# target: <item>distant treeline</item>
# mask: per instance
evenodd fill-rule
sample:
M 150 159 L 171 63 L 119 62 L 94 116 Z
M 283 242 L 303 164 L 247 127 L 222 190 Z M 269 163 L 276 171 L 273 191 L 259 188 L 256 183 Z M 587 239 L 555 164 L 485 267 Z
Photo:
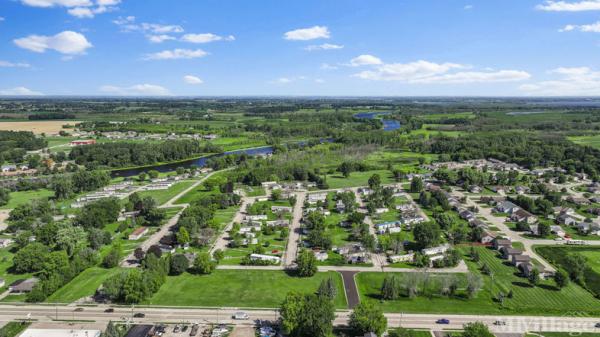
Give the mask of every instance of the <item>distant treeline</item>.
M 21 162 L 25 159 L 26 151 L 38 150 L 47 147 L 47 142 L 45 139 L 36 137 L 32 132 L 24 131 L 0 131 L 0 163 L 5 161 L 12 162 Z
M 68 158 L 80 165 L 84 165 L 89 168 L 102 167 L 115 167 L 138 166 L 155 164 L 161 162 L 171 162 L 186 159 L 201 154 L 223 152 L 220 147 L 208 143 L 201 146 L 199 142 L 194 140 L 173 140 L 157 144 L 149 143 L 136 143 L 124 142 L 97 144 L 72 148 Z
M 473 134 L 468 137 L 451 138 L 439 135 L 431 140 L 413 143 L 411 146 L 414 151 L 435 153 L 440 155 L 440 160 L 464 160 L 486 158 L 492 158 L 521 165 L 528 168 L 552 166 L 561 167 L 572 173 L 577 172 L 584 172 L 594 177 L 600 172 L 600 150 L 585 146 L 577 145 L 558 135 L 543 135 L 519 132 L 505 132 L 501 133 L 489 133 Z
M 28 115 L 28 119 L 31 120 L 58 120 L 75 119 L 76 115 L 74 114 L 58 112 L 52 112 L 48 113 L 40 113 Z

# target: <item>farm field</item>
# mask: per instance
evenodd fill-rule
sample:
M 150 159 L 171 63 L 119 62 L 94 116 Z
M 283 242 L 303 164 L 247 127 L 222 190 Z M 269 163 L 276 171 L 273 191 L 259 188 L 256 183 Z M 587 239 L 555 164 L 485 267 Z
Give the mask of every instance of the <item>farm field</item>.
M 425 296 L 419 296 L 413 299 L 404 298 L 394 301 L 380 301 L 380 289 L 386 274 L 380 273 L 361 273 L 357 275 L 357 282 L 362 301 L 371 301 L 387 312 L 444 313 L 500 314 L 507 315 L 563 315 L 569 312 L 586 313 L 590 315 L 600 315 L 600 300 L 596 299 L 593 295 L 579 286 L 571 283 L 560 291 L 555 287 L 553 281 L 541 281 L 538 286 L 532 287 L 525 278 L 516 275 L 518 270 L 511 266 L 505 265 L 503 260 L 496 256 L 496 252 L 487 248 L 477 247 L 481 259 L 481 263 L 485 263 L 493 273 L 494 277 L 493 283 L 490 276 L 483 276 L 484 285 L 474 299 L 467 299 L 460 290 L 464 285 L 464 275 L 461 278 L 463 285 L 455 297 L 450 298 L 439 295 Z M 501 291 L 506 294 L 512 289 L 514 298 L 506 298 L 503 306 L 494 300 Z M 471 272 L 480 274 L 478 266 L 465 256 L 468 265 Z M 404 277 L 402 273 L 398 273 L 399 277 Z M 468 252 L 465 248 L 464 253 Z
M 60 120 L 58 121 L 34 121 L 12 122 L 0 122 L 0 130 L 23 131 L 30 131 L 36 134 L 40 134 L 44 133 L 50 135 L 54 135 L 58 134 L 62 130 L 64 130 L 62 126 L 65 125 L 74 125 L 81 122 L 77 121 L 72 121 Z
M 333 272 L 325 273 L 317 273 L 313 278 L 301 278 L 290 276 L 282 271 L 248 270 L 217 270 L 209 275 L 194 275 L 186 273 L 179 276 L 169 276 L 166 282 L 154 296 L 144 303 L 150 305 L 176 305 L 180 306 L 237 307 L 272 308 L 279 306 L 288 292 L 295 291 L 302 293 L 312 293 L 317 289 L 322 280 L 333 277 L 338 285 L 338 292 L 335 302 L 336 308 L 346 308 L 346 302 L 341 277 L 338 273 Z
M 84 271 L 68 283 L 59 289 L 48 298 L 45 302 L 56 303 L 72 303 L 84 297 L 92 296 L 104 280 L 122 270 L 121 268 L 106 269 L 99 267 L 92 267 Z
M 330 189 L 348 188 L 349 187 L 365 186 L 368 185 L 368 179 L 374 174 L 378 174 L 381 176 L 381 180 L 382 184 L 387 184 L 395 182 L 394 181 L 389 170 L 373 170 L 375 171 L 356 172 L 352 172 L 348 178 L 343 177 L 340 173 L 331 174 L 327 175 L 327 182 Z

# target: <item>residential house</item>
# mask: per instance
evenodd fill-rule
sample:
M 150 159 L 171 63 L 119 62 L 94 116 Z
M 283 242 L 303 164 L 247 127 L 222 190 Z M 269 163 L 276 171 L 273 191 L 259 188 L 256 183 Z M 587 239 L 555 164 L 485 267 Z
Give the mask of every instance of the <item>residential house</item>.
M 479 202 L 488 204 L 489 205 L 496 205 L 499 203 L 506 201 L 506 197 L 498 196 L 481 196 L 479 200 Z
M 482 192 L 482 188 L 480 186 L 474 185 L 472 185 L 468 187 L 468 191 L 471 193 L 480 193 Z
M 512 255 L 511 263 L 515 266 L 518 267 L 522 264 L 531 262 L 531 260 L 530 256 L 521 254 L 517 255 Z
M 407 253 L 409 254 L 399 255 L 390 255 L 388 258 L 388 260 L 392 263 L 410 262 L 414 261 L 414 253 Z
M 271 211 L 275 213 L 291 213 L 293 210 L 293 208 L 288 206 L 281 206 L 273 205 L 275 206 L 271 206 Z
M 39 282 L 39 278 L 31 277 L 33 278 L 25 279 L 21 279 L 16 281 L 9 285 L 8 289 L 10 293 L 16 294 L 20 294 L 27 293 L 31 292 L 36 284 Z
M 396 205 L 395 209 L 401 212 L 411 212 L 415 210 L 415 206 L 411 203 L 407 203 L 407 204 Z
M 516 255 L 520 255 L 524 252 L 522 250 L 514 248 L 508 247 L 504 247 L 500 249 L 500 253 L 501 253 L 503 258 L 505 259 L 512 260 L 512 257 Z
M 493 247 L 497 250 L 499 250 L 503 248 L 504 247 L 508 247 L 508 248 L 512 247 L 512 243 L 511 240 L 503 238 L 496 238 L 493 242 Z
M 276 227 L 289 227 L 290 223 L 290 220 L 286 219 L 278 219 L 280 220 L 267 221 L 266 224 L 267 226 Z
M 327 198 L 327 193 L 312 193 L 314 194 L 309 194 L 307 197 L 307 202 L 310 204 L 315 204 L 319 202 L 324 202 Z
M 376 208 L 375 211 L 376 214 L 383 214 L 389 212 L 389 209 L 385 207 L 381 207 L 383 208 Z
M 425 218 L 422 216 L 418 214 L 403 214 L 400 219 L 401 222 L 406 225 L 410 225 L 423 222 L 425 221 Z
M 512 213 L 510 217 L 511 220 L 517 222 L 525 222 L 529 224 L 532 224 L 537 222 L 538 221 L 537 217 L 536 217 L 530 213 L 522 209 L 518 209 Z
M 522 195 L 529 192 L 531 190 L 528 187 L 524 186 L 517 186 L 514 188 L 515 192 L 515 193 L 519 194 L 517 195 Z
M 322 262 L 327 260 L 328 259 L 328 255 L 327 251 L 313 251 L 313 255 L 314 254 L 317 261 L 321 261 Z
M 581 206 L 585 205 L 589 205 L 591 203 L 588 199 L 583 197 L 579 197 L 569 196 L 567 199 L 567 201 L 575 204 Z
M 393 228 L 400 228 L 402 222 L 398 221 L 388 221 L 390 222 L 385 222 L 374 225 L 376 229 L 378 234 L 385 234 L 389 230 Z
M 1 167 L 1 171 L 4 172 L 12 172 L 17 170 L 17 166 L 15 165 L 10 164 L 8 165 L 2 165 Z
M 475 218 L 469 220 L 469 225 L 472 227 L 483 228 L 487 228 L 488 226 L 485 222 L 479 219 Z
M 6 248 L 10 246 L 14 241 L 13 239 L 7 238 L 0 238 L 0 248 Z
M 266 220 L 268 219 L 267 215 L 246 215 L 245 218 L 246 221 L 261 221 Z
M 491 186 L 490 189 L 491 190 L 496 193 L 501 194 L 505 194 L 507 192 L 508 188 L 504 186 Z
M 473 219 L 475 219 L 475 214 L 472 212 L 468 210 L 462 210 L 459 214 L 460 218 L 464 219 L 465 220 L 469 221 Z
M 520 207 L 513 203 L 509 201 L 502 201 L 496 205 L 495 210 L 500 213 L 506 213 L 511 214 L 517 210 L 521 208 Z
M 281 262 L 281 258 L 277 256 L 266 255 L 260 254 L 251 254 L 250 256 L 250 260 L 253 261 L 266 261 L 270 262 L 274 264 L 278 264 Z
M 592 222 L 593 223 L 581 222 L 577 224 L 577 228 L 580 233 L 590 235 L 600 235 L 600 224 Z
M 444 244 L 436 247 L 426 248 L 421 251 L 421 253 L 425 255 L 430 256 L 441 254 L 442 254 L 448 251 L 451 247 L 449 244 Z
M 556 235 L 560 237 L 564 237 L 566 234 L 564 230 L 563 230 L 561 226 L 556 225 L 552 225 L 551 227 L 550 225 L 550 231 L 551 233 Z
M 128 236 L 129 241 L 130 240 L 135 241 L 140 239 L 148 232 L 148 228 L 146 227 L 140 227 L 136 229 Z
M 484 232 L 480 240 L 480 243 L 484 244 L 488 244 L 492 242 L 496 238 L 496 234 L 490 231 L 484 231 Z
M 577 224 L 577 223 L 581 221 L 581 219 L 579 218 L 566 213 L 561 213 L 556 219 L 557 222 L 568 226 L 572 226 Z

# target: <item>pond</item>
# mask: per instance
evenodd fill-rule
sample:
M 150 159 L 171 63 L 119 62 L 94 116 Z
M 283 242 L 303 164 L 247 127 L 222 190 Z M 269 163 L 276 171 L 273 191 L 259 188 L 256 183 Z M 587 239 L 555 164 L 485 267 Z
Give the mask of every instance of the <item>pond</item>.
M 383 124 L 383 130 L 386 131 L 391 131 L 399 129 L 401 126 L 400 122 L 396 120 L 385 119 L 381 119 L 381 120 Z M 370 119 L 374 119 L 378 117 L 379 116 L 389 115 L 391 113 L 389 112 L 361 112 L 363 113 L 358 113 L 354 115 L 355 118 Z

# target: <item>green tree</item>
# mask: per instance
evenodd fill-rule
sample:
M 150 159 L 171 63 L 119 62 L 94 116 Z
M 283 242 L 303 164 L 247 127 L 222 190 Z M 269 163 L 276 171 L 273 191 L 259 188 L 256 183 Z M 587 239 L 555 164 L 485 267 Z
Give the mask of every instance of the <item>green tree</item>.
M 33 242 L 27 245 L 16 253 L 13 258 L 13 262 L 14 270 L 18 273 L 28 273 L 37 272 L 42 270 L 47 257 L 49 252 L 49 248 L 40 243 Z
M 224 252 L 220 249 L 216 249 L 213 254 L 213 257 L 217 262 L 218 263 L 223 260 L 225 256 Z
M 197 273 L 204 274 L 210 274 L 214 271 L 216 267 L 216 263 L 212 260 L 209 253 L 205 252 L 201 253 L 199 253 L 194 262 L 194 268 Z
M 368 183 L 369 187 L 373 190 L 376 190 L 380 188 L 381 186 L 381 178 L 379 174 L 374 174 L 368 179 Z
M 420 177 L 415 177 L 411 180 L 410 191 L 412 193 L 419 193 L 422 191 L 423 191 L 424 186 L 423 181 Z
M 401 290 L 399 285 L 399 281 L 396 276 L 392 274 L 388 274 L 385 278 L 381 290 L 381 295 L 384 300 L 397 300 L 401 294 Z
M 491 333 L 488 327 L 484 323 L 480 322 L 474 322 L 472 323 L 468 323 L 463 326 L 464 332 L 463 330 L 462 337 L 494 337 L 494 334 Z
M 322 281 L 317 291 L 317 295 L 321 297 L 324 297 L 330 300 L 334 300 L 336 298 L 337 294 L 337 287 L 334 280 L 331 277 L 327 279 Z
M 189 267 L 189 262 L 187 258 L 182 254 L 176 254 L 172 256 L 172 257 L 170 265 L 170 274 L 173 275 L 179 275 L 186 271 Z
M 302 249 L 297 258 L 298 271 L 298 275 L 302 277 L 311 277 L 315 275 L 317 271 L 317 262 L 316 258 L 312 252 L 306 249 Z
M 121 250 L 120 245 L 117 243 L 110 247 L 111 248 L 107 255 L 103 258 L 102 265 L 106 268 L 113 268 L 118 266 L 121 258 Z
M 183 227 L 180 227 L 177 234 L 176 233 L 177 242 L 182 245 L 190 243 L 191 239 L 189 233 L 186 228 L 182 226 Z
M 540 273 L 538 269 L 537 268 L 533 268 L 528 276 L 528 279 L 531 285 L 535 285 L 534 286 L 538 284 L 540 279 Z
M 10 192 L 9 190 L 4 188 L 0 188 L 0 206 L 4 206 L 4 205 L 8 204 L 8 203 L 10 199 Z
M 53 188 L 55 198 L 59 200 L 67 199 L 72 196 L 74 192 L 73 183 L 71 179 L 67 177 L 63 176 L 57 176 L 52 180 L 51 185 L 52 190 Z
M 384 315 L 383 311 L 370 302 L 361 302 L 354 310 L 350 316 L 349 325 L 356 333 L 363 335 L 369 332 L 373 332 L 378 336 L 382 336 L 387 328 L 387 320 Z
M 437 245 L 440 242 L 441 230 L 437 224 L 437 223 L 431 221 L 427 222 L 423 222 L 415 224 L 413 228 L 413 233 L 416 244 L 421 249 Z
M 569 277 L 567 272 L 563 269 L 558 269 L 554 275 L 554 280 L 558 288 L 561 289 L 567 286 L 569 282 Z

